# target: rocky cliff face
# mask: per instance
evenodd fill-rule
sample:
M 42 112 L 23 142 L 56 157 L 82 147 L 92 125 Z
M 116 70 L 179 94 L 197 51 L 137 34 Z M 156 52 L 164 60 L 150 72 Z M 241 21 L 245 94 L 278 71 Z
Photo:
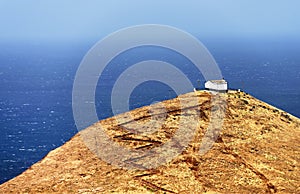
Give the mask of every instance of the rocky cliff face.
M 52 151 L 42 160 L 20 175 L 0 186 L 0 193 L 47 193 L 51 192 L 88 193 L 106 193 L 115 192 L 124 193 L 128 192 L 133 193 L 239 193 L 300 193 L 300 145 L 300 122 L 298 118 L 258 100 L 251 96 L 242 92 L 230 92 L 222 96 L 226 98 L 226 104 L 223 99 L 216 101 L 212 101 L 213 96 L 209 93 L 204 91 L 185 94 L 177 98 L 146 107 L 141 108 L 103 120 L 80 132 L 64 145 Z M 196 129 L 185 147 L 178 142 L 178 148 L 183 148 L 179 155 L 166 152 L 166 159 L 168 155 L 173 156 L 170 160 L 160 161 L 162 165 L 158 165 L 154 168 L 143 168 L 143 162 L 152 164 L 151 157 L 132 164 L 136 164 L 138 168 L 120 168 L 115 160 L 109 161 L 101 159 L 101 155 L 105 154 L 102 150 L 108 152 L 106 148 L 100 149 L 104 144 L 97 144 L 98 133 L 100 126 L 111 140 L 121 147 L 142 152 L 156 149 L 168 143 L 176 134 L 179 128 L 183 128 L 182 133 L 188 132 L 192 128 Z M 219 134 L 212 134 L 215 144 L 204 154 L 200 154 L 199 150 L 205 138 L 207 128 L 210 126 L 212 114 L 215 110 L 214 103 L 221 103 L 217 107 L 226 110 L 222 129 Z M 120 159 L 126 162 L 132 159 L 125 156 Z M 185 104 L 183 109 L 180 102 Z M 143 133 L 136 133 L 137 129 Z

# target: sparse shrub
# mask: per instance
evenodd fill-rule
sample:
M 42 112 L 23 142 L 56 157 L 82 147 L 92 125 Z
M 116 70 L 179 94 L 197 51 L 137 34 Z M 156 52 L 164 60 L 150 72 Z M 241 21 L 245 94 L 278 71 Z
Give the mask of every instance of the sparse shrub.
M 248 101 L 243 99 L 244 100 L 242 100 L 244 104 L 249 104 L 249 102 Z
M 281 113 L 281 116 L 288 120 L 288 121 L 292 121 L 292 120 L 288 114 Z

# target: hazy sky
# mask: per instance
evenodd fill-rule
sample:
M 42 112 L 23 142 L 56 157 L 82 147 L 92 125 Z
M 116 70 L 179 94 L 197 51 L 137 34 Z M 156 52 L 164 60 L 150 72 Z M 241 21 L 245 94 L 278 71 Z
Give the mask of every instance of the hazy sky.
M 151 23 L 165 24 L 177 27 L 196 35 L 216 37 L 230 36 L 239 37 L 300 37 L 300 0 L 209 0 L 205 1 L 197 0 L 192 1 L 184 0 L 104 0 L 5 0 L 0 0 L 0 40 L 38 39 L 47 40 L 82 40 L 102 37 L 118 29 L 132 25 Z

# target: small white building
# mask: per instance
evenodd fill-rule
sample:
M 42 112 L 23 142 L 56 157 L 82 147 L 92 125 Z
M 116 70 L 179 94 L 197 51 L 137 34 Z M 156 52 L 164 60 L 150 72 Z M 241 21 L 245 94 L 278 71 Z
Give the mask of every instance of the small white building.
M 228 86 L 227 82 L 223 79 L 221 80 L 211 80 L 206 82 L 205 85 L 205 89 L 207 89 L 213 91 L 222 92 L 226 92 L 228 90 Z

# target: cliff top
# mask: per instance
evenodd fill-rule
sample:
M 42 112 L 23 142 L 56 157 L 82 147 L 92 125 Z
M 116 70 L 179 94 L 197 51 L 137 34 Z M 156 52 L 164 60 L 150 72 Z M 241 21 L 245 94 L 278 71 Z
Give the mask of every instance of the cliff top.
M 241 92 L 230 92 L 222 95 L 226 98 L 226 104 L 223 99 L 212 101 L 213 95 L 204 91 L 198 91 L 191 93 L 185 94 L 173 99 L 149 106 L 144 107 L 100 121 L 80 132 L 62 146 L 52 151 L 43 159 L 18 176 L 0 186 L 0 193 L 49 193 L 53 192 L 64 193 L 109 193 L 113 192 L 148 193 L 154 192 L 161 193 L 196 193 L 300 193 L 300 163 L 300 123 L 299 119 L 285 112 L 256 99 L 248 94 Z M 100 159 L 102 153 L 96 137 L 100 127 L 111 140 L 124 148 L 146 152 L 165 145 L 174 136 L 179 128 L 186 130 L 195 129 L 193 136 L 180 154 L 169 160 L 163 162 L 155 168 L 143 169 L 143 160 L 140 161 L 142 168 L 124 168 L 111 164 L 117 162 Z M 212 113 L 216 111 L 212 102 L 220 103 L 218 107 L 227 111 L 226 112 L 220 134 L 215 134 L 214 145 L 203 155 L 199 151 L 205 138 L 206 133 L 212 119 Z M 153 129 L 159 120 L 164 120 L 155 131 Z M 143 133 L 135 133 L 138 128 Z M 180 102 L 185 104 L 183 109 Z M 124 162 L 129 159 L 123 157 Z M 140 164 L 137 162 L 129 164 Z

